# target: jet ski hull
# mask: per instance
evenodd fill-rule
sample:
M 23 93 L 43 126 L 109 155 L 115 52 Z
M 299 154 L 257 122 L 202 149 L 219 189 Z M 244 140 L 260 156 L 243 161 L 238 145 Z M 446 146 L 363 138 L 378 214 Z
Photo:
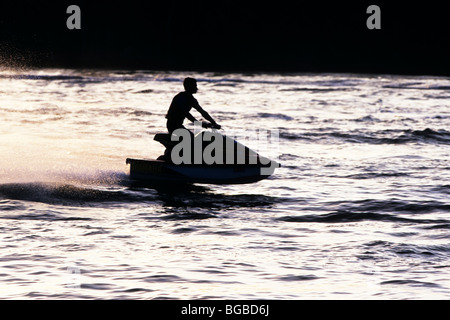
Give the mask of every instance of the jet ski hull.
M 198 164 L 185 164 L 177 165 L 169 162 L 158 160 L 133 159 L 128 158 L 125 162 L 130 165 L 130 179 L 136 181 L 152 183 L 190 183 L 213 184 L 238 184 L 253 183 L 268 178 L 274 171 L 276 167 L 279 167 L 278 163 L 274 162 L 266 166 L 247 164 L 216 164 L 212 165 Z

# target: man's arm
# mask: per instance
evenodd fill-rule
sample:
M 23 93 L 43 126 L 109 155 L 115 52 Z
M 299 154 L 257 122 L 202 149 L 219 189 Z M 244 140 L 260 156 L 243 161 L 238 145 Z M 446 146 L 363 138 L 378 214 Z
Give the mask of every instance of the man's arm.
M 199 105 L 197 104 L 194 108 L 207 120 L 212 123 L 212 124 L 217 125 L 217 124 L 213 118 Z
M 186 116 L 186 118 L 192 122 L 196 122 L 197 120 L 196 121 L 195 117 L 192 116 L 191 113 L 188 112 Z

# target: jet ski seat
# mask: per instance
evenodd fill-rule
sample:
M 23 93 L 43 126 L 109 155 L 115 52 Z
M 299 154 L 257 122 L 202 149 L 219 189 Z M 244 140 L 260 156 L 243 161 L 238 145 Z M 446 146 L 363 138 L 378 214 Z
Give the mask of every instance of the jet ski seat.
M 169 133 L 159 133 L 154 136 L 154 140 L 159 142 L 165 146 L 167 148 L 172 147 L 176 145 L 177 141 L 171 141 L 171 134 Z

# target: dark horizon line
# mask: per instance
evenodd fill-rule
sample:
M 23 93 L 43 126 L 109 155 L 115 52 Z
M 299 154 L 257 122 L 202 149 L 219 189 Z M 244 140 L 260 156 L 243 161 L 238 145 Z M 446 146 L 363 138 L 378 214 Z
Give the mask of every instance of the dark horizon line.
M 49 50 L 29 50 L 10 47 L 10 50 L 0 50 L 0 68 L 9 69 L 82 69 L 105 70 L 145 70 L 154 71 L 232 73 L 272 73 L 283 74 L 316 73 L 389 75 L 450 77 L 449 71 L 447 67 L 448 63 L 439 60 L 423 59 L 429 63 L 419 64 L 415 63 L 414 59 L 402 59 L 386 57 L 371 60 L 372 55 L 367 56 L 366 59 L 356 60 L 342 57 L 326 59 L 322 57 L 288 56 L 283 60 L 283 56 L 270 57 L 266 56 L 261 60 L 256 60 L 246 57 L 242 57 L 227 59 L 223 56 L 217 56 L 206 59 L 199 57 L 192 59 L 179 59 L 179 57 L 159 55 L 146 57 L 145 53 L 125 55 L 113 51 L 102 50 L 99 54 L 83 53 L 79 52 L 66 54 Z

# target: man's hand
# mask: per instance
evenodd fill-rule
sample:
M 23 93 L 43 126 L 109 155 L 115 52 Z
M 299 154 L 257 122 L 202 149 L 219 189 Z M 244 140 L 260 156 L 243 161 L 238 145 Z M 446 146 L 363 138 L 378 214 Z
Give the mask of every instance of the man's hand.
M 221 126 L 220 125 L 216 123 L 202 122 L 202 127 L 205 128 L 221 129 Z

